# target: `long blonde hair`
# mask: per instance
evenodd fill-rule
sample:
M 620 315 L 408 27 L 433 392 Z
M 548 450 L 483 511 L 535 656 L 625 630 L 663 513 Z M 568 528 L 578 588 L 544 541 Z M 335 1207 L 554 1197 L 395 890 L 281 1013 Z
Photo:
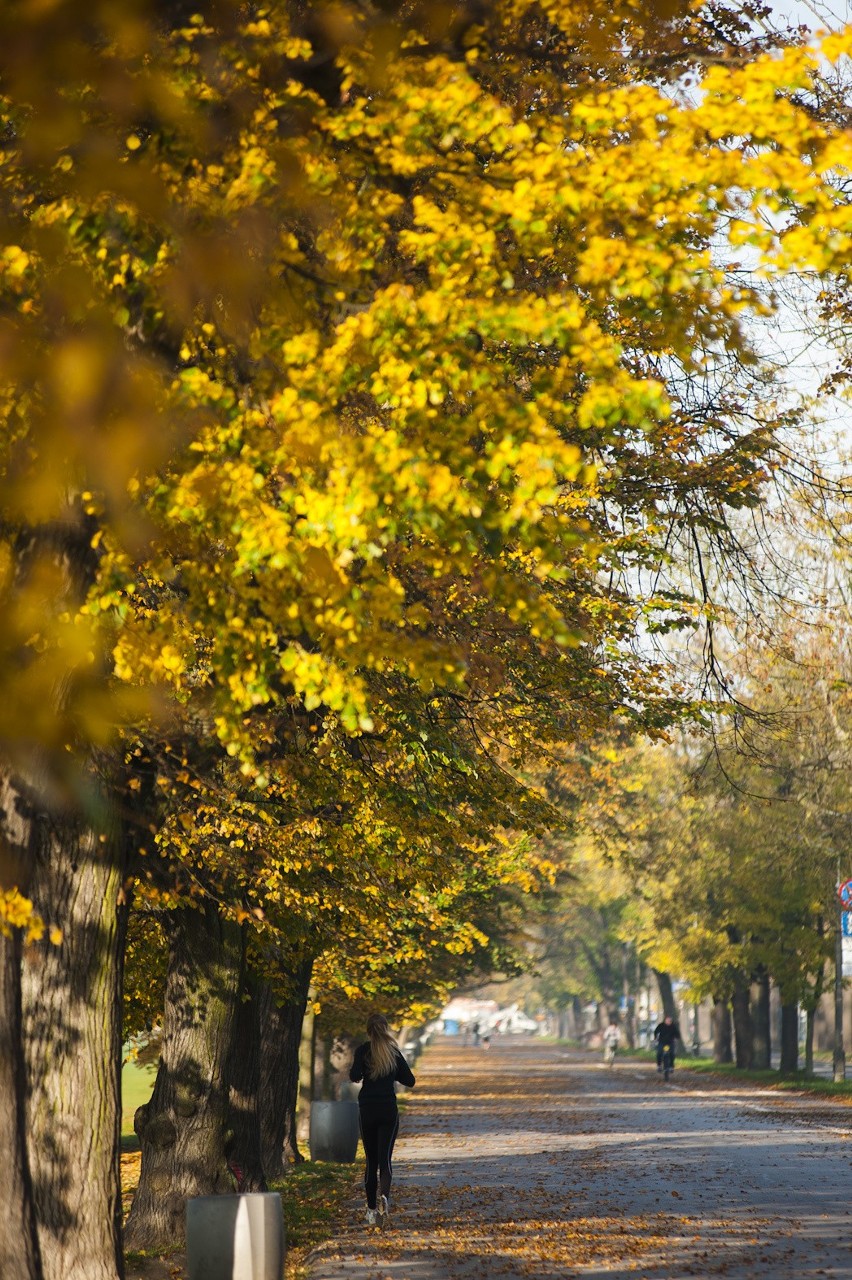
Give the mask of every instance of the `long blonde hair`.
M 387 1019 L 382 1014 L 376 1013 L 370 1015 L 367 1021 L 366 1028 L 370 1044 L 369 1061 L 366 1065 L 366 1073 L 370 1078 L 375 1079 L 395 1073 L 398 1049 L 397 1043 L 392 1033 Z

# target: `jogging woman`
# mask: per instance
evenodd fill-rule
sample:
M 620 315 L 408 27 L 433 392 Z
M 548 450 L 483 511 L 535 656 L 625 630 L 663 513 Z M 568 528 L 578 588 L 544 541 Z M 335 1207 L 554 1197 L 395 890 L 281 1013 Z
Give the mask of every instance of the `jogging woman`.
M 366 1158 L 365 1185 L 367 1204 L 365 1220 L 368 1225 L 385 1225 L 389 1214 L 389 1202 L 392 1177 L 392 1153 L 399 1126 L 398 1111 L 394 1086 L 397 1081 L 409 1087 L 414 1087 L 415 1079 L 393 1036 L 387 1019 L 382 1014 L 372 1014 L 367 1021 L 368 1040 L 357 1047 L 350 1073 L 351 1082 L 363 1082 L 359 1097 L 360 1130 Z

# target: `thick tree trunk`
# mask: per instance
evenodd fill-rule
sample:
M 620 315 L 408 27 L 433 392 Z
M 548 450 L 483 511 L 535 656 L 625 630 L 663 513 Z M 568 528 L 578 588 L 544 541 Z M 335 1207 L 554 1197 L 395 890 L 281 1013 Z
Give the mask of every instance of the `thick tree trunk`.
M 241 974 L 237 1012 L 234 1024 L 234 1036 L 231 1048 L 228 1139 L 229 1162 L 236 1177 L 239 1192 L 261 1192 L 267 1190 L 261 1146 L 260 1097 L 260 1068 L 261 1046 L 259 998 L 260 982 L 246 964 L 246 934 L 244 925 Z
M 664 971 L 653 970 L 656 979 L 663 1007 L 663 1017 L 671 1017 L 677 1022 L 677 1010 L 670 975 Z
M 750 997 L 749 986 L 743 978 L 737 978 L 732 1000 L 732 1010 L 735 1038 L 735 1056 L 736 1066 L 741 1069 L 750 1069 L 753 1061 L 753 1031 L 750 1007 Z
M 161 1059 L 152 1098 L 136 1112 L 135 1126 L 142 1148 L 141 1177 L 126 1228 L 126 1243 L 134 1249 L 163 1249 L 183 1242 L 185 1203 L 189 1197 L 233 1192 L 226 1156 L 230 1065 L 240 970 L 241 938 L 239 926 L 222 919 L 210 901 L 197 910 L 185 908 L 171 912 L 167 923 L 170 945 Z
M 798 1004 L 794 1002 L 781 1005 L 781 1053 L 780 1070 L 782 1074 L 792 1074 L 798 1071 Z
M 67 713 L 75 682 L 74 666 L 53 672 L 48 662 L 41 687 L 53 728 L 39 746 L 38 729 L 21 775 L 0 774 L 0 849 L 13 860 L 25 853 L 24 877 L 7 881 L 25 891 L 48 928 L 61 930 L 61 942 L 48 936 L 25 947 L 19 961 L 3 954 L 4 1032 L 19 1014 L 20 1038 L 12 1050 L 13 1091 L 2 1095 L 7 1122 L 20 1123 L 20 1071 L 25 1073 L 26 1158 L 23 1165 L 13 1151 L 3 1170 L 6 1185 L 1 1199 L 12 1199 L 12 1216 L 25 1212 L 20 1230 L 27 1235 L 26 1183 L 30 1177 L 37 1243 L 21 1241 L 22 1257 L 46 1280 L 115 1280 L 123 1275 L 119 1165 L 121 1009 L 121 975 L 126 910 L 123 906 L 124 848 L 113 823 L 109 800 L 84 748 L 69 755 L 60 745 L 77 732 L 74 716 Z M 44 564 L 53 570 L 53 607 L 76 610 L 96 574 L 95 523 L 74 500 L 56 521 L 24 530 L 15 544 L 13 566 L 17 581 L 36 580 Z M 86 679 L 107 679 L 110 664 L 94 664 Z M 10 1000 L 15 1000 L 18 974 L 20 1003 L 9 1023 Z M 27 1271 L 10 1272 L 3 1263 L 2 1276 L 27 1275 Z
M 312 966 L 312 960 L 305 960 L 295 966 L 292 999 L 283 1004 L 277 1004 L 270 984 L 262 984 L 259 1002 L 261 1045 L 260 1080 L 260 1112 L 263 1167 L 269 1180 L 282 1179 L 286 1173 L 285 1161 L 293 1164 L 303 1162 L 297 1139 L 297 1109 L 299 1086 L 299 1054 Z
M 726 1000 L 714 997 L 712 1021 L 713 1021 L 714 1061 L 721 1064 L 733 1062 L 732 1043 L 732 1027 L 730 1006 Z
M 770 985 L 769 975 L 762 971 L 757 977 L 752 1005 L 753 1039 L 753 1055 L 752 1064 L 755 1069 L 769 1069 L 771 1065 Z
M 27 1116 L 28 1141 L 40 1251 L 45 1280 L 111 1280 L 124 1275 L 119 1161 L 122 964 L 127 910 L 123 903 L 123 853 L 117 832 L 97 833 L 67 817 L 38 814 L 33 817 L 31 897 L 42 918 L 63 932 L 59 946 L 46 937 L 25 949 L 22 968 L 22 1011 L 28 1087 Z
M 4 1171 L 4 1189 L 0 1199 L 0 1276 L 16 1280 L 41 1280 L 42 1276 L 26 1138 L 26 1076 L 22 1042 L 21 985 L 21 940 L 19 930 L 6 937 L 0 932 L 0 1099 L 0 1166 Z

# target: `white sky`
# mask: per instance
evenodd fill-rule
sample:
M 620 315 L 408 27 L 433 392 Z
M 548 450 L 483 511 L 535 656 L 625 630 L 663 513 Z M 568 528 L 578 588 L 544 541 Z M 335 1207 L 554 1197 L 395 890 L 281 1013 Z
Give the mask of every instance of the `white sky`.
M 852 6 L 849 0 L 777 0 L 770 6 L 775 14 L 793 24 L 803 23 L 813 29 L 818 29 L 822 26 L 832 29 L 842 26 L 852 20 Z

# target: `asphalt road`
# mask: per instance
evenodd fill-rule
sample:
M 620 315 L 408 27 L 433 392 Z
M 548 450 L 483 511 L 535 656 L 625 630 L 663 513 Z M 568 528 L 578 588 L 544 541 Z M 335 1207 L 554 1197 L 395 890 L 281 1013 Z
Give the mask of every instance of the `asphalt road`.
M 664 1085 L 652 1067 L 621 1058 L 611 1071 L 589 1056 L 536 1041 L 497 1041 L 488 1052 L 445 1041 L 429 1048 L 418 1065 L 418 1084 L 405 1108 L 395 1159 L 394 1211 L 387 1231 L 363 1226 L 363 1197 L 353 1198 L 338 1236 L 311 1259 L 310 1280 L 437 1280 L 479 1277 L 570 1277 L 637 1276 L 652 1280 L 724 1276 L 734 1279 L 805 1280 L 810 1277 L 852 1277 L 852 1106 L 710 1081 L 679 1068 L 672 1083 Z

